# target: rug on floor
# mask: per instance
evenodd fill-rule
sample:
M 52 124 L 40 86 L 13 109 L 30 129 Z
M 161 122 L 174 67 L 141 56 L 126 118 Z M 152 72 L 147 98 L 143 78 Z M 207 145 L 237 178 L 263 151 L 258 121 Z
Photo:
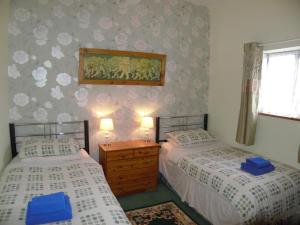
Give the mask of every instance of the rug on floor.
M 138 209 L 130 210 L 126 212 L 126 214 L 132 224 L 133 225 L 198 225 L 194 221 L 179 208 L 173 201 L 168 201 L 170 202 L 167 202 L 152 206 Z

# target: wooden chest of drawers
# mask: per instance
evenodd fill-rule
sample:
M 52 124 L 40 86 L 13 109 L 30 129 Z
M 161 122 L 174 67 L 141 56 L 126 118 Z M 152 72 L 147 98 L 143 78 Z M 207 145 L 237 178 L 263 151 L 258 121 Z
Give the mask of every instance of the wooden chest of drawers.
M 153 142 L 146 142 L 142 140 L 135 140 L 137 141 L 115 142 L 111 143 L 111 145 L 99 145 L 99 161 L 103 168 L 107 180 L 114 194 L 118 196 L 146 191 L 147 190 L 153 190 L 157 187 L 158 164 L 158 157 L 160 145 Z

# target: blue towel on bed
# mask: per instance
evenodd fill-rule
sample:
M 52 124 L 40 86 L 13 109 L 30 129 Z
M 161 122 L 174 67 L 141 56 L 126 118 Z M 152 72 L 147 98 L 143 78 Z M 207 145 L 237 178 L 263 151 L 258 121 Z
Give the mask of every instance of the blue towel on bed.
M 241 163 L 241 169 L 251 174 L 256 176 L 265 174 L 271 172 L 275 170 L 275 167 L 271 164 L 268 166 L 266 166 L 262 168 L 257 168 L 252 166 L 246 162 L 247 163 Z
M 252 158 L 248 158 L 246 159 L 246 163 L 247 163 L 252 166 L 256 168 L 260 168 L 267 167 L 271 165 L 271 162 L 270 161 L 265 159 L 261 157 L 250 157 Z
M 33 197 L 31 201 L 31 210 L 32 208 L 31 214 L 33 215 L 37 214 L 50 213 L 54 211 L 60 211 L 65 210 L 66 207 L 65 202 L 65 196 L 63 192 L 59 192 L 53 194 L 40 196 L 38 197 Z
M 26 216 L 26 225 L 32 225 L 41 224 L 71 219 L 72 217 L 72 211 L 70 203 L 69 197 L 62 192 L 36 197 L 32 198 L 32 199 L 28 204 Z

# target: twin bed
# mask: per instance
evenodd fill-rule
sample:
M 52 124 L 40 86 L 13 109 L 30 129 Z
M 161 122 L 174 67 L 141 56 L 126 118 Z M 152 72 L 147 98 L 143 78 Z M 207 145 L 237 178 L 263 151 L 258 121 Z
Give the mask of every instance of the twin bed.
M 276 168 L 276 171 L 259 176 L 254 176 L 241 170 L 239 165 L 249 157 L 255 156 L 252 153 L 233 148 L 214 140 L 199 142 L 193 145 L 180 146 L 171 139 L 165 140 L 165 133 L 176 133 L 176 130 L 186 130 L 186 132 L 200 128 L 207 129 L 207 115 L 203 116 L 189 117 L 162 117 L 157 119 L 157 129 L 156 142 L 162 142 L 162 146 L 160 154 L 160 172 L 174 190 L 178 193 L 182 200 L 186 202 L 197 211 L 208 219 L 212 224 L 219 225 L 256 224 L 278 224 L 282 223 L 291 224 L 294 219 L 294 224 L 299 224 L 300 222 L 296 215 L 300 213 L 300 171 L 287 165 L 277 162 L 271 161 Z M 183 140 L 184 132 L 179 131 L 181 140 Z
M 176 132 L 176 130 L 192 131 L 200 128 L 207 129 L 207 115 L 195 116 L 158 117 L 156 121 L 156 141 L 162 144 L 159 163 L 160 172 L 182 199 L 204 216 L 213 224 L 218 225 L 255 224 L 277 224 L 284 219 L 297 215 L 300 211 L 300 172 L 294 168 L 278 162 L 272 162 L 277 169 L 273 172 L 259 176 L 253 176 L 239 169 L 240 163 L 254 154 L 227 146 L 215 140 L 209 140 L 190 145 L 180 146 L 171 139 L 166 140 L 165 133 Z M 44 194 L 63 191 L 70 196 L 73 214 L 73 220 L 58 222 L 54 224 L 72 225 L 70 224 L 99 225 L 130 224 L 125 214 L 108 185 L 100 165 L 89 156 L 88 121 L 80 121 L 61 124 L 54 123 L 10 125 L 10 129 L 13 160 L 5 169 L 0 178 L 0 224 L 25 224 L 25 219 L 27 203 L 32 197 Z M 60 156 L 25 158 L 17 152 L 22 139 L 41 137 L 60 138 L 61 135 L 74 137 L 81 144 L 79 153 Z M 59 146 L 61 151 L 69 150 Z M 45 148 L 44 152 L 49 153 L 49 148 Z M 71 127 L 63 131 L 64 126 Z M 29 156 L 33 153 L 29 152 Z
M 70 197 L 72 208 L 73 216 L 72 220 L 52 223 L 66 225 L 76 224 L 87 225 L 115 225 L 130 224 L 125 214 L 111 190 L 106 180 L 101 166 L 89 156 L 88 129 L 88 121 L 81 121 L 79 122 L 70 122 L 61 124 L 53 123 L 40 124 L 36 123 L 32 124 L 21 124 L 17 125 L 11 124 L 10 129 L 13 159 L 11 163 L 6 167 L 0 179 L 0 224 L 7 225 L 12 225 L 25 224 L 25 220 L 27 204 L 32 197 L 57 192 L 64 192 Z M 76 139 L 81 143 L 80 150 L 77 154 L 68 154 L 61 156 L 22 158 L 18 152 L 20 139 L 43 137 L 61 138 L 61 136 L 71 136 Z M 66 145 L 61 145 L 60 150 L 65 151 L 69 149 L 61 147 Z M 44 151 L 49 154 L 49 145 Z M 32 154 L 33 149 L 28 153 Z M 27 133 L 30 129 L 30 134 Z

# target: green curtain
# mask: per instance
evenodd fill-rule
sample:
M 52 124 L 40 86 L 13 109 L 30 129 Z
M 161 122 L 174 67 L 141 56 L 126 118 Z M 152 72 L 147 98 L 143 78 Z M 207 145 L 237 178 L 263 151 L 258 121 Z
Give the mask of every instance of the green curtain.
M 245 43 L 244 46 L 244 52 L 243 75 L 241 101 L 240 109 L 239 118 L 236 137 L 236 141 L 241 144 L 248 145 L 253 145 L 255 141 L 256 126 L 257 122 L 258 112 L 258 106 L 259 90 L 261 77 L 261 73 L 263 53 L 263 47 L 258 43 Z

